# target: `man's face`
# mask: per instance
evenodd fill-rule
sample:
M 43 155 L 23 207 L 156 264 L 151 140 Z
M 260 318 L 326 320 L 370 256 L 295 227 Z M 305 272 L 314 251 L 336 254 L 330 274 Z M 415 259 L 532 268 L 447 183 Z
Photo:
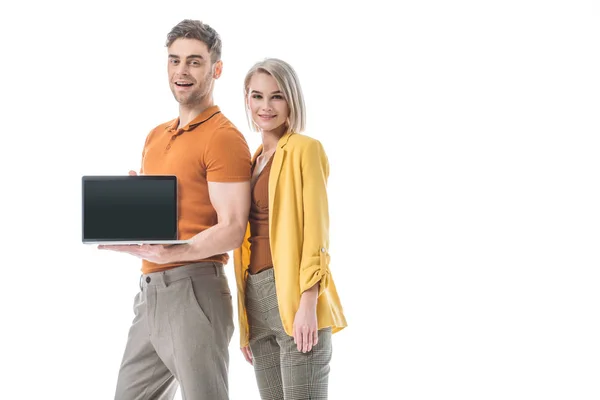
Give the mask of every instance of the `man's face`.
M 168 48 L 168 68 L 169 84 L 172 92 L 175 98 L 181 105 L 192 106 L 200 103 L 201 101 L 212 93 L 213 83 L 214 79 L 219 77 L 221 70 L 221 60 L 212 65 L 207 45 L 197 39 L 179 38 L 174 41 Z

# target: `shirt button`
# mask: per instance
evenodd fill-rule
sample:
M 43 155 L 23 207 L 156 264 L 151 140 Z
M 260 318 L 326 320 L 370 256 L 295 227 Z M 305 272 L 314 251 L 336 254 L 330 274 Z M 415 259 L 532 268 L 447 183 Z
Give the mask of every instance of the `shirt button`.
M 322 251 L 324 253 L 326 250 L 323 246 L 321 249 L 321 253 Z

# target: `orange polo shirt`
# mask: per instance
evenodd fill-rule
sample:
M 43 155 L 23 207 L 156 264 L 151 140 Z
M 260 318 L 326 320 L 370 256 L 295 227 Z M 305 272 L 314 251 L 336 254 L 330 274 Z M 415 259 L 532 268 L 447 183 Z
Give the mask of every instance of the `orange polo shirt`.
M 161 174 L 176 175 L 178 180 L 178 227 L 179 239 L 189 239 L 205 229 L 217 224 L 217 214 L 210 201 L 207 182 L 236 182 L 249 181 L 251 177 L 251 158 L 249 148 L 243 134 L 221 112 L 218 106 L 213 106 L 206 109 L 185 127 L 177 129 L 179 118 L 157 126 L 148 134 L 143 151 L 141 173 L 148 175 Z M 142 274 L 156 272 L 195 262 L 206 261 L 214 261 L 226 264 L 229 258 L 228 253 L 214 255 L 201 260 L 166 264 L 156 264 L 146 260 L 142 260 Z

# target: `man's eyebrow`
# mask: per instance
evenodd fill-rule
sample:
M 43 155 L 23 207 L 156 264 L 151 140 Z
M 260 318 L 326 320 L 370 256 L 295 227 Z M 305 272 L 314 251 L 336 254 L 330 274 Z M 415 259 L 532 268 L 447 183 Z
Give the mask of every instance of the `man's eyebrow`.
M 204 59 L 205 58 L 201 55 L 197 54 L 192 54 L 187 57 L 187 59 L 197 58 L 202 59 Z M 169 54 L 168 58 L 175 58 L 179 59 L 180 57 L 180 56 L 173 54 Z

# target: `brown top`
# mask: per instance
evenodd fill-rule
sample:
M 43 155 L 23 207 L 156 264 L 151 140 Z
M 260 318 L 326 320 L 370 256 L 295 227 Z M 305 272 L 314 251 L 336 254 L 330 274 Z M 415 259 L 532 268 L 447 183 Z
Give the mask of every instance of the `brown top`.
M 146 175 L 159 174 L 170 174 L 178 176 L 178 227 L 179 239 L 188 239 L 217 223 L 217 214 L 210 201 L 208 187 L 208 182 L 238 182 L 249 181 L 251 177 L 251 156 L 246 140 L 234 125 L 222 114 L 216 105 L 206 109 L 186 126 L 178 130 L 179 118 L 162 124 L 151 131 L 147 137 L 143 152 L 141 172 Z M 203 260 L 166 264 L 162 265 L 143 260 L 141 269 L 144 274 L 163 270 L 195 262 L 206 261 L 214 261 L 226 264 L 229 258 L 228 253 L 214 255 Z
M 272 267 L 272 261 L 270 244 L 269 239 L 269 228 L 268 183 L 273 157 L 272 155 L 269 160 L 265 165 L 256 180 L 253 187 L 251 195 L 251 207 L 249 217 L 250 231 L 251 233 L 249 238 L 250 248 L 250 255 L 249 273 L 254 274 Z M 255 165 L 253 165 L 253 172 Z

